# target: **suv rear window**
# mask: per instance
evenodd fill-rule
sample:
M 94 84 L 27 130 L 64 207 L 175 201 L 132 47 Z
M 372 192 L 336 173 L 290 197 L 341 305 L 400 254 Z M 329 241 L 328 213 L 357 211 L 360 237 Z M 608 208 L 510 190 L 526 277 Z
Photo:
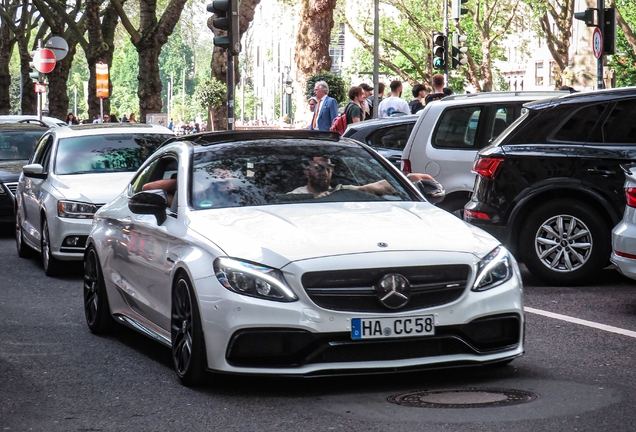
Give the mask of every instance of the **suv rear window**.
M 375 148 L 381 148 L 403 150 L 407 142 L 415 122 L 409 122 L 381 128 L 371 134 L 367 140 L 367 144 Z
M 444 111 L 438 123 L 438 127 L 433 136 L 432 141 L 433 146 L 437 148 L 460 149 L 475 149 L 475 138 L 482 111 L 482 106 L 471 106 L 469 107 L 451 108 Z
M 592 131 L 608 105 L 607 103 L 586 106 L 575 111 L 562 125 L 553 136 L 553 139 L 557 141 L 582 142 L 586 142 Z

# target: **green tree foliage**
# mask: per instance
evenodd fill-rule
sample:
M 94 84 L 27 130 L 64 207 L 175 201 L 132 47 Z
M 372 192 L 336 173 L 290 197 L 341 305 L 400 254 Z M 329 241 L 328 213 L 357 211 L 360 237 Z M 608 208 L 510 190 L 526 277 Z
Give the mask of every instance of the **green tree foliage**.
M 120 117 L 124 114 L 128 115 L 132 112 L 139 114 L 139 101 L 137 95 L 138 80 L 137 78 L 139 71 L 137 50 L 127 38 L 113 55 L 113 64 L 109 73 L 112 85 L 111 103 L 112 111 Z
M 326 81 L 329 87 L 329 96 L 333 97 L 340 104 L 344 103 L 348 97 L 348 90 L 342 77 L 339 75 L 327 71 L 323 71 L 309 77 L 307 81 L 305 94 L 307 99 L 313 96 L 313 91 L 316 81 Z
M 213 77 L 206 80 L 199 84 L 194 93 L 194 99 L 200 106 L 202 108 L 207 110 L 209 107 L 216 108 L 221 107 L 226 98 L 227 94 L 227 87 L 225 83 L 220 81 L 217 78 Z
M 625 86 L 631 86 L 636 84 L 636 55 L 633 48 L 629 43 L 624 32 L 620 26 L 617 26 L 616 41 L 616 54 L 608 57 L 608 67 L 614 69 L 616 78 L 616 86 L 620 87 Z M 636 22 L 636 4 L 631 0 L 616 0 L 616 6 L 627 23 L 631 23 L 633 27 Z

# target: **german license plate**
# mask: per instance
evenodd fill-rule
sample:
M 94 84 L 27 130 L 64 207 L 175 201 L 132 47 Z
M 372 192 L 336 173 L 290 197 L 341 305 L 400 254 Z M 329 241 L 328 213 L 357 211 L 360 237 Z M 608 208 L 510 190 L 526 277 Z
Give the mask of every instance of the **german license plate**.
M 433 315 L 393 318 L 352 318 L 351 339 L 357 339 L 391 338 L 404 337 L 409 337 L 435 334 L 434 319 Z

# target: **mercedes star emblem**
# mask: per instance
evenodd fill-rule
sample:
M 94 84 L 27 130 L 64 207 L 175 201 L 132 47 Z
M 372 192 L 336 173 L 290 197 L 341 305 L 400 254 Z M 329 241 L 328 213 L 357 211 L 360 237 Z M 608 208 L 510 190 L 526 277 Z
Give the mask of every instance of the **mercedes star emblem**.
M 407 304 L 411 296 L 410 284 L 407 278 L 399 274 L 387 274 L 378 281 L 375 288 L 379 301 L 386 307 L 390 309 L 397 309 L 402 307 Z

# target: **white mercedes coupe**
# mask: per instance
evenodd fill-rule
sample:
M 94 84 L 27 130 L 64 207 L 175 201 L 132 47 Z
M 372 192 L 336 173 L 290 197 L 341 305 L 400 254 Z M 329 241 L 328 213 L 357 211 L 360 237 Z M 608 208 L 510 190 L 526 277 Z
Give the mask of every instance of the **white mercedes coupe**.
M 433 205 L 441 192 L 426 180 L 413 183 L 368 146 L 329 132 L 301 131 L 229 131 L 179 137 L 167 142 L 144 163 L 122 194 L 96 212 L 84 257 L 84 298 L 86 322 L 93 333 L 105 333 L 122 323 L 170 347 L 177 376 L 184 385 L 202 384 L 210 372 L 307 376 L 417 370 L 426 368 L 507 363 L 524 353 L 523 285 L 516 260 L 495 238 Z

